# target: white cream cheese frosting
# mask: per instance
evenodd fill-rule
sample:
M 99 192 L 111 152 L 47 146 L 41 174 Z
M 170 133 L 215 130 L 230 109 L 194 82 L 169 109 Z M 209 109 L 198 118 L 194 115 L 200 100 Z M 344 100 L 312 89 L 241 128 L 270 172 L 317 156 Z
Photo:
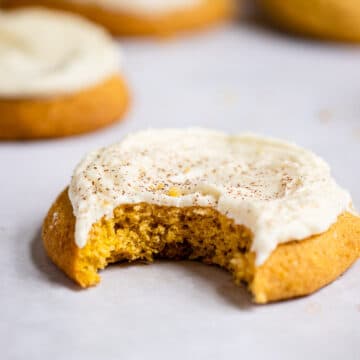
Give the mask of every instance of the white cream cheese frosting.
M 33 8 L 13 11 L 0 11 L 0 97 L 11 98 L 38 97 L 46 97 L 72 93 L 96 85 L 115 73 L 118 73 L 120 64 L 119 51 L 109 35 L 101 28 L 75 15 Z
M 78 247 L 85 247 L 91 226 L 104 216 L 111 219 L 115 206 L 145 202 L 158 205 L 183 207 L 190 206 L 209 206 L 251 230 L 253 234 L 252 250 L 256 252 L 256 261 L 259 266 L 265 261 L 278 244 L 294 240 L 301 240 L 315 234 L 326 231 L 337 219 L 340 214 L 351 208 L 351 199 L 349 193 L 338 186 L 331 176 L 329 167 L 323 160 L 311 152 L 292 144 L 277 140 L 250 135 L 229 135 L 219 132 L 202 129 L 172 130 L 149 130 L 129 136 L 121 142 L 91 153 L 79 164 L 73 175 L 69 190 L 69 195 L 76 219 L 75 240 Z
M 118 11 L 135 14 L 148 15 L 159 15 L 181 10 L 188 9 L 198 5 L 205 0 L 63 0 L 61 1 L 77 3 L 86 5 L 89 4 L 98 6 L 102 8 Z

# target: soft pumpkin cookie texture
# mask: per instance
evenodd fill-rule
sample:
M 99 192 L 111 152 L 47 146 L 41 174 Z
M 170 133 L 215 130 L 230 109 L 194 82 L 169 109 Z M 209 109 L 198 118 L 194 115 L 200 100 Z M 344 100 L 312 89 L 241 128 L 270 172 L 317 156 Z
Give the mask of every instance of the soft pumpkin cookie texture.
M 300 34 L 327 39 L 343 41 L 360 42 L 360 3 L 356 0 L 258 0 L 259 6 L 270 20 L 281 28 Z
M 127 86 L 121 76 L 115 75 L 96 86 L 70 95 L 60 96 L 48 99 L 0 99 L 0 139 L 5 140 L 50 138 L 68 136 L 94 131 L 119 121 L 127 110 L 129 103 L 129 96 Z
M 0 140 L 33 139 L 68 136 L 95 130 L 121 120 L 129 104 L 129 98 L 127 86 L 119 67 L 121 60 L 118 47 L 114 44 L 112 38 L 104 30 L 82 18 L 66 13 L 35 8 L 7 11 L 0 11 L 0 46 L 1 50 L 0 65 Z
M 46 252 L 55 264 L 83 288 L 95 285 L 100 281 L 99 271 L 111 263 L 141 261 L 152 262 L 157 259 L 188 259 L 219 266 L 229 271 L 237 284 L 246 284 L 256 303 L 266 303 L 310 294 L 334 280 L 348 268 L 360 256 L 360 217 L 352 211 L 350 195 L 338 186 L 331 177 L 328 166 L 319 158 L 310 152 L 288 143 L 249 135 L 229 136 L 222 133 L 199 129 L 183 130 L 154 130 L 132 135 L 120 143 L 90 153 L 74 171 L 70 187 L 63 191 L 50 209 L 44 222 L 42 236 Z
M 250 231 L 228 219 L 211 208 L 199 207 L 183 208 L 154 206 L 148 204 L 124 205 L 114 209 L 114 218 L 110 220 L 103 219 L 92 226 L 87 245 L 83 248 L 77 248 L 74 238 L 76 220 L 66 189 L 58 198 L 50 210 L 44 222 L 42 236 L 45 249 L 52 261 L 72 279 L 84 288 L 95 285 L 101 280 L 98 271 L 115 262 L 145 261 L 150 263 L 157 259 L 189 259 L 219 266 L 231 272 L 237 284 L 246 283 L 255 303 L 265 303 L 310 294 L 338 278 L 360 255 L 360 218 L 349 213 L 340 214 L 338 221 L 326 232 L 300 241 L 294 241 L 279 245 L 262 266 L 255 266 L 255 254 L 250 252 L 252 236 Z
M 60 0 L 5 0 L 5 7 L 41 6 L 59 9 L 77 13 L 82 15 L 102 25 L 115 35 L 124 35 L 128 36 L 137 35 L 143 36 L 144 35 L 167 36 L 184 31 L 190 31 L 212 26 L 225 20 L 233 16 L 235 12 L 235 2 L 232 0 L 198 0 L 192 1 L 186 0 L 182 2 L 186 5 L 181 6 L 181 1 L 177 0 L 175 5 L 171 5 L 172 1 L 163 1 L 164 5 L 159 8 L 159 1 L 154 5 L 150 2 L 140 2 L 141 6 L 133 6 L 133 0 L 125 1 L 108 0 L 104 2 L 98 1 Z M 150 11 L 152 6 L 155 11 Z

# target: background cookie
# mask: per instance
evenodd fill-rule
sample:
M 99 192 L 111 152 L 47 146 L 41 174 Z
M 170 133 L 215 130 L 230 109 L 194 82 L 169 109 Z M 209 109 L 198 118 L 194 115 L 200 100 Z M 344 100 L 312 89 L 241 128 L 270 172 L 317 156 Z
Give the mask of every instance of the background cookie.
M 346 41 L 351 41 L 360 42 L 360 3 L 355 0 L 258 0 L 259 5 L 265 15 L 274 23 L 280 27 L 300 34 L 317 37 Z
M 169 35 L 182 31 L 193 30 L 213 25 L 226 19 L 234 14 L 234 0 L 167 0 L 155 2 L 146 2 L 135 0 L 118 1 L 114 0 L 101 1 L 97 0 L 93 1 L 65 0 L 5 0 L 5 6 L 12 7 L 38 5 L 61 9 L 79 13 L 104 26 L 115 35 Z
M 119 120 L 127 108 L 129 100 L 127 86 L 119 70 L 120 60 L 117 47 L 102 29 L 79 17 L 65 13 L 36 9 L 24 9 L 0 12 L 0 47 L 2 51 L 0 59 L 0 139 L 28 139 L 67 136 L 94 130 Z

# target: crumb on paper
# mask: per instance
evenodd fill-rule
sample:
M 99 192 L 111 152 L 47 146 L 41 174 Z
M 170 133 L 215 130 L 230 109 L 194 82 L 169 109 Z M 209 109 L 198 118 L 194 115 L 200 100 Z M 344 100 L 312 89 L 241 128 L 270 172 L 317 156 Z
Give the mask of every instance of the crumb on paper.
M 333 114 L 331 110 L 327 109 L 321 109 L 318 113 L 318 117 L 321 123 L 326 124 L 330 123 L 333 118 Z
M 230 90 L 223 92 L 223 96 L 224 102 L 228 105 L 232 105 L 237 103 L 237 94 L 233 91 L 228 91 Z
M 360 141 L 360 128 L 357 128 L 352 131 L 353 135 L 356 140 Z
M 306 313 L 314 315 L 317 314 L 321 313 L 322 308 L 320 304 L 315 302 L 311 302 L 307 304 L 305 308 Z

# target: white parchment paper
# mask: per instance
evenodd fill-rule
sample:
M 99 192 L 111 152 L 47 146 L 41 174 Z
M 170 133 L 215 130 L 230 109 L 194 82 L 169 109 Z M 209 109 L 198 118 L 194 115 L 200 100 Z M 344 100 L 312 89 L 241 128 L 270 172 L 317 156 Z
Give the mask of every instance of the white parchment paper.
M 360 48 L 292 38 L 250 25 L 231 25 L 203 34 L 167 41 L 133 40 L 124 42 L 126 63 L 125 72 L 132 90 L 133 106 L 124 123 L 90 135 L 52 141 L 7 143 L 0 143 L 0 256 L 1 271 L 0 294 L 0 359 L 94 360 L 99 359 L 182 359 L 340 359 L 355 360 L 360 358 L 360 261 L 337 281 L 310 297 L 266 306 L 253 306 L 246 291 L 233 285 L 230 275 L 217 268 L 189 262 L 161 262 L 151 265 L 116 265 L 102 272 L 103 281 L 99 286 L 88 290 L 80 290 L 48 261 L 44 254 L 39 235 L 42 219 L 55 197 L 68 183 L 74 166 L 87 151 L 120 140 L 126 133 L 147 127 L 176 127 L 205 126 L 234 132 L 251 131 L 287 139 L 314 150 L 329 162 L 338 181 L 352 192 L 355 205 L 360 206 Z

